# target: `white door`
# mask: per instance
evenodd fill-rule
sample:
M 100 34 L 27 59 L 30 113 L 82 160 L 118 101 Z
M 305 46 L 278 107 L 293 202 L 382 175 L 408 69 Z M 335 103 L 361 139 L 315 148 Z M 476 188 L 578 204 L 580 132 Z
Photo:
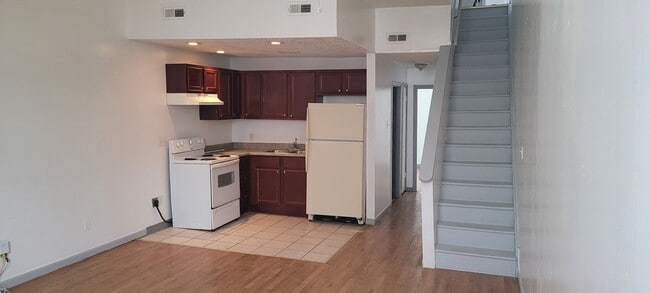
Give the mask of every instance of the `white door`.
M 306 209 L 308 215 L 325 215 L 364 218 L 364 180 L 363 167 L 364 143 L 358 142 L 312 141 L 308 146 L 306 162 L 307 174 L 307 188 Z
M 327 104 L 311 103 L 308 105 L 307 124 L 307 140 L 331 140 L 354 141 L 364 141 L 365 109 L 365 104 Z

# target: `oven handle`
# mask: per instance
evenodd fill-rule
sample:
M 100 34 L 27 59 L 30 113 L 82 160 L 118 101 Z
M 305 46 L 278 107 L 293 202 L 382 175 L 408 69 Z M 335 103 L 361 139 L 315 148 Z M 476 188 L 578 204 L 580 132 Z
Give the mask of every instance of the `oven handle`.
M 237 159 L 235 160 L 229 161 L 221 163 L 213 164 L 211 166 L 211 170 L 215 170 L 214 169 L 226 167 L 234 165 L 238 165 L 240 161 L 241 160 Z

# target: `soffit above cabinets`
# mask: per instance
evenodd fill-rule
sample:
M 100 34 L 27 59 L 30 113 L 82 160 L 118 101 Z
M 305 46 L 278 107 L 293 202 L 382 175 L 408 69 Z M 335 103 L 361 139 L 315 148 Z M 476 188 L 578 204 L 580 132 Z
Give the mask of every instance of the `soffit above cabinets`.
M 324 37 L 322 38 L 282 38 L 238 39 L 188 40 L 147 40 L 145 41 L 199 52 L 210 53 L 214 53 L 219 50 L 225 51 L 225 55 L 239 57 L 360 57 L 365 56 L 367 51 L 363 48 L 355 44 L 337 37 Z M 188 46 L 188 41 L 193 41 L 201 43 L 197 46 Z M 281 45 L 271 45 L 270 41 L 278 41 L 282 43 Z

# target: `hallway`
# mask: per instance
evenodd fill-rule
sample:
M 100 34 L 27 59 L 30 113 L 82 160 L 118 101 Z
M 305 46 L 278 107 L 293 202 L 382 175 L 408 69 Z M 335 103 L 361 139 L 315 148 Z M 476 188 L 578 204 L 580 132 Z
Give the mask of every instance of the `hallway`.
M 442 270 L 424 269 L 421 265 L 421 250 L 420 197 L 414 193 L 407 193 L 393 202 L 391 208 L 376 226 L 365 226 L 363 230 L 325 264 L 280 258 L 237 253 L 136 240 L 83 261 L 11 289 L 12 293 L 27 292 L 243 292 L 403 292 L 519 292 L 517 280 L 511 278 Z

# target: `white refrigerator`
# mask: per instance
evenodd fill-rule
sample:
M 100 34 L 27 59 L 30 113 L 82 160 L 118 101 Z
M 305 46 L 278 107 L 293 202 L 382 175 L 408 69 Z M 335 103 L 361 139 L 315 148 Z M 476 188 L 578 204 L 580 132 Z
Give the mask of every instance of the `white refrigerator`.
M 363 224 L 365 220 L 365 177 L 364 168 L 365 104 L 331 104 L 309 103 L 307 111 L 306 142 L 306 163 L 307 181 L 306 212 L 311 221 L 315 215 L 356 218 L 359 224 Z

